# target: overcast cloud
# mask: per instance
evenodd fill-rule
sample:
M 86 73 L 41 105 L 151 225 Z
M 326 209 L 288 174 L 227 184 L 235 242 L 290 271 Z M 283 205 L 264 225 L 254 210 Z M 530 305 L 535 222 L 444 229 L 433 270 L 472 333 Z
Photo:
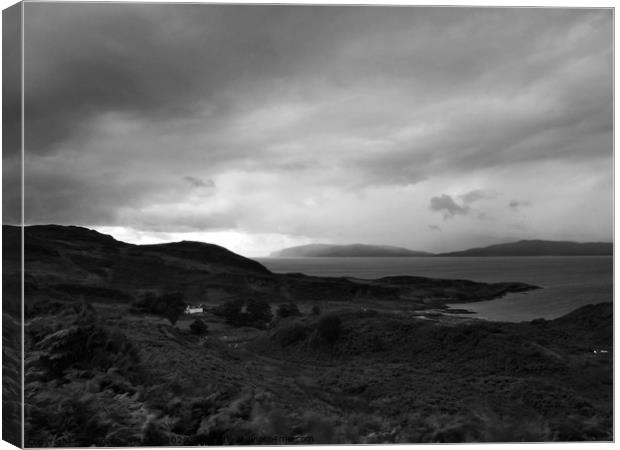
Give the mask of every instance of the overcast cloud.
M 198 5 L 26 3 L 25 8 L 25 74 L 26 222 L 76 224 L 95 228 L 135 242 L 193 239 L 212 241 L 253 257 L 285 246 L 317 242 L 389 244 L 430 251 L 450 250 L 522 238 L 612 240 L 612 10 L 359 7 L 333 6 Z M 18 163 L 9 150 L 4 153 L 5 168 Z

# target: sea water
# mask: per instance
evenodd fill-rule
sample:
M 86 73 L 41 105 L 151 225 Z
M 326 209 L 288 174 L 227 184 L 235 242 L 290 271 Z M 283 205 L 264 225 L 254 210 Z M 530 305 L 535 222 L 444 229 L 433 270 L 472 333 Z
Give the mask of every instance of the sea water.
M 497 321 L 523 321 L 538 318 L 554 319 L 584 305 L 613 301 L 613 256 L 563 256 L 559 257 L 410 257 L 294 258 L 258 258 L 257 260 L 274 272 L 280 273 L 293 272 L 324 276 L 348 276 L 367 279 L 396 275 L 422 276 L 435 278 L 464 279 L 485 282 L 518 281 L 539 286 L 543 289 L 522 293 L 508 294 L 502 298 L 490 301 L 454 305 L 474 312 L 476 317 Z

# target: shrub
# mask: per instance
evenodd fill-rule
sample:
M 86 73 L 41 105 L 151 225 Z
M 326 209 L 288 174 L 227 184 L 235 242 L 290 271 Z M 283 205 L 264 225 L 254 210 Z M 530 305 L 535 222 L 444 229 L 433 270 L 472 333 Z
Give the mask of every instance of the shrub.
M 294 323 L 294 324 L 284 327 L 276 331 L 273 337 L 279 344 L 283 347 L 294 344 L 303 340 L 307 337 L 309 333 L 309 329 L 305 326 L 299 323 Z
M 185 302 L 183 294 L 179 292 L 166 293 L 160 296 L 157 296 L 149 291 L 139 299 L 131 303 L 130 310 L 133 313 L 143 313 L 159 315 L 169 320 L 173 326 L 182 314 L 185 308 Z
M 206 324 L 200 319 L 195 319 L 190 325 L 190 330 L 192 334 L 199 335 L 203 335 L 207 334 L 208 330 L 208 328 Z
M 297 305 L 290 303 L 286 304 L 280 304 L 277 310 L 277 316 L 283 318 L 294 316 L 301 316 L 301 314 L 297 306 Z
M 230 301 L 219 306 L 215 309 L 214 313 L 223 316 L 229 324 L 236 326 L 250 326 L 258 328 L 265 328 L 266 324 L 272 320 L 273 316 L 269 303 L 262 300 L 250 299 L 246 301 L 238 300 Z
M 245 303 L 241 300 L 232 300 L 217 306 L 212 310 L 215 315 L 221 316 L 227 319 L 234 316 L 238 315 L 243 307 Z
M 320 319 L 317 325 L 318 334 L 320 338 L 331 345 L 335 343 L 340 336 L 342 331 L 342 325 L 341 320 L 338 316 L 334 315 L 327 315 Z
M 258 321 L 268 323 L 273 319 L 273 314 L 270 306 L 268 302 L 262 300 L 254 299 L 249 299 L 246 305 L 246 309 L 247 313 L 251 316 L 251 321 Z

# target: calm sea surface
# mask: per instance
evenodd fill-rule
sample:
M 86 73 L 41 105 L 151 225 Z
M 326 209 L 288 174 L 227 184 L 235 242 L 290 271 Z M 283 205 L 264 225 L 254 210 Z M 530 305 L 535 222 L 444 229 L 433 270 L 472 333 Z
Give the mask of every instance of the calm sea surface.
M 540 286 L 544 289 L 518 294 L 510 294 L 498 300 L 455 305 L 475 312 L 477 316 L 488 320 L 517 321 L 530 320 L 541 317 L 548 319 L 558 317 L 586 304 L 613 301 L 613 256 L 594 256 L 587 257 L 418 257 L 364 258 L 262 258 L 256 259 L 275 273 L 298 272 L 310 275 L 333 276 L 349 276 L 369 279 L 395 275 L 406 275 L 456 279 L 466 279 L 485 282 L 520 281 Z

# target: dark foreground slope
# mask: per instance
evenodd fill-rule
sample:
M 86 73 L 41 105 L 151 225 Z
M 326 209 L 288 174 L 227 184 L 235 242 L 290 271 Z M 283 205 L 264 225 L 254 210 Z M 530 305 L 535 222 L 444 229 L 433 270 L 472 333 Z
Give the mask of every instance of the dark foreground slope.
M 21 275 L 20 271 L 21 263 L 20 253 L 21 249 L 21 230 L 16 227 L 12 227 L 2 234 L 2 246 L 5 254 L 9 248 L 9 253 L 17 254 L 16 258 L 3 260 L 2 277 L 2 378 L 2 439 L 18 447 L 22 445 L 21 431 L 22 427 L 21 413 L 22 395 L 22 356 L 21 297 Z
M 26 331 L 26 434 L 28 446 L 78 446 L 269 444 L 542 441 L 612 440 L 612 367 L 611 304 L 591 305 L 558 320 L 516 324 L 478 322 L 446 323 L 366 310 L 331 310 L 329 314 L 276 320 L 270 330 L 256 331 L 249 339 L 245 329 L 222 325 L 214 315 L 202 316 L 211 331 L 204 338 L 192 335 L 183 321 L 175 327 L 150 317 L 130 314 L 115 304 L 70 309 L 30 319 Z M 341 323 L 336 330 L 327 326 L 336 316 Z

